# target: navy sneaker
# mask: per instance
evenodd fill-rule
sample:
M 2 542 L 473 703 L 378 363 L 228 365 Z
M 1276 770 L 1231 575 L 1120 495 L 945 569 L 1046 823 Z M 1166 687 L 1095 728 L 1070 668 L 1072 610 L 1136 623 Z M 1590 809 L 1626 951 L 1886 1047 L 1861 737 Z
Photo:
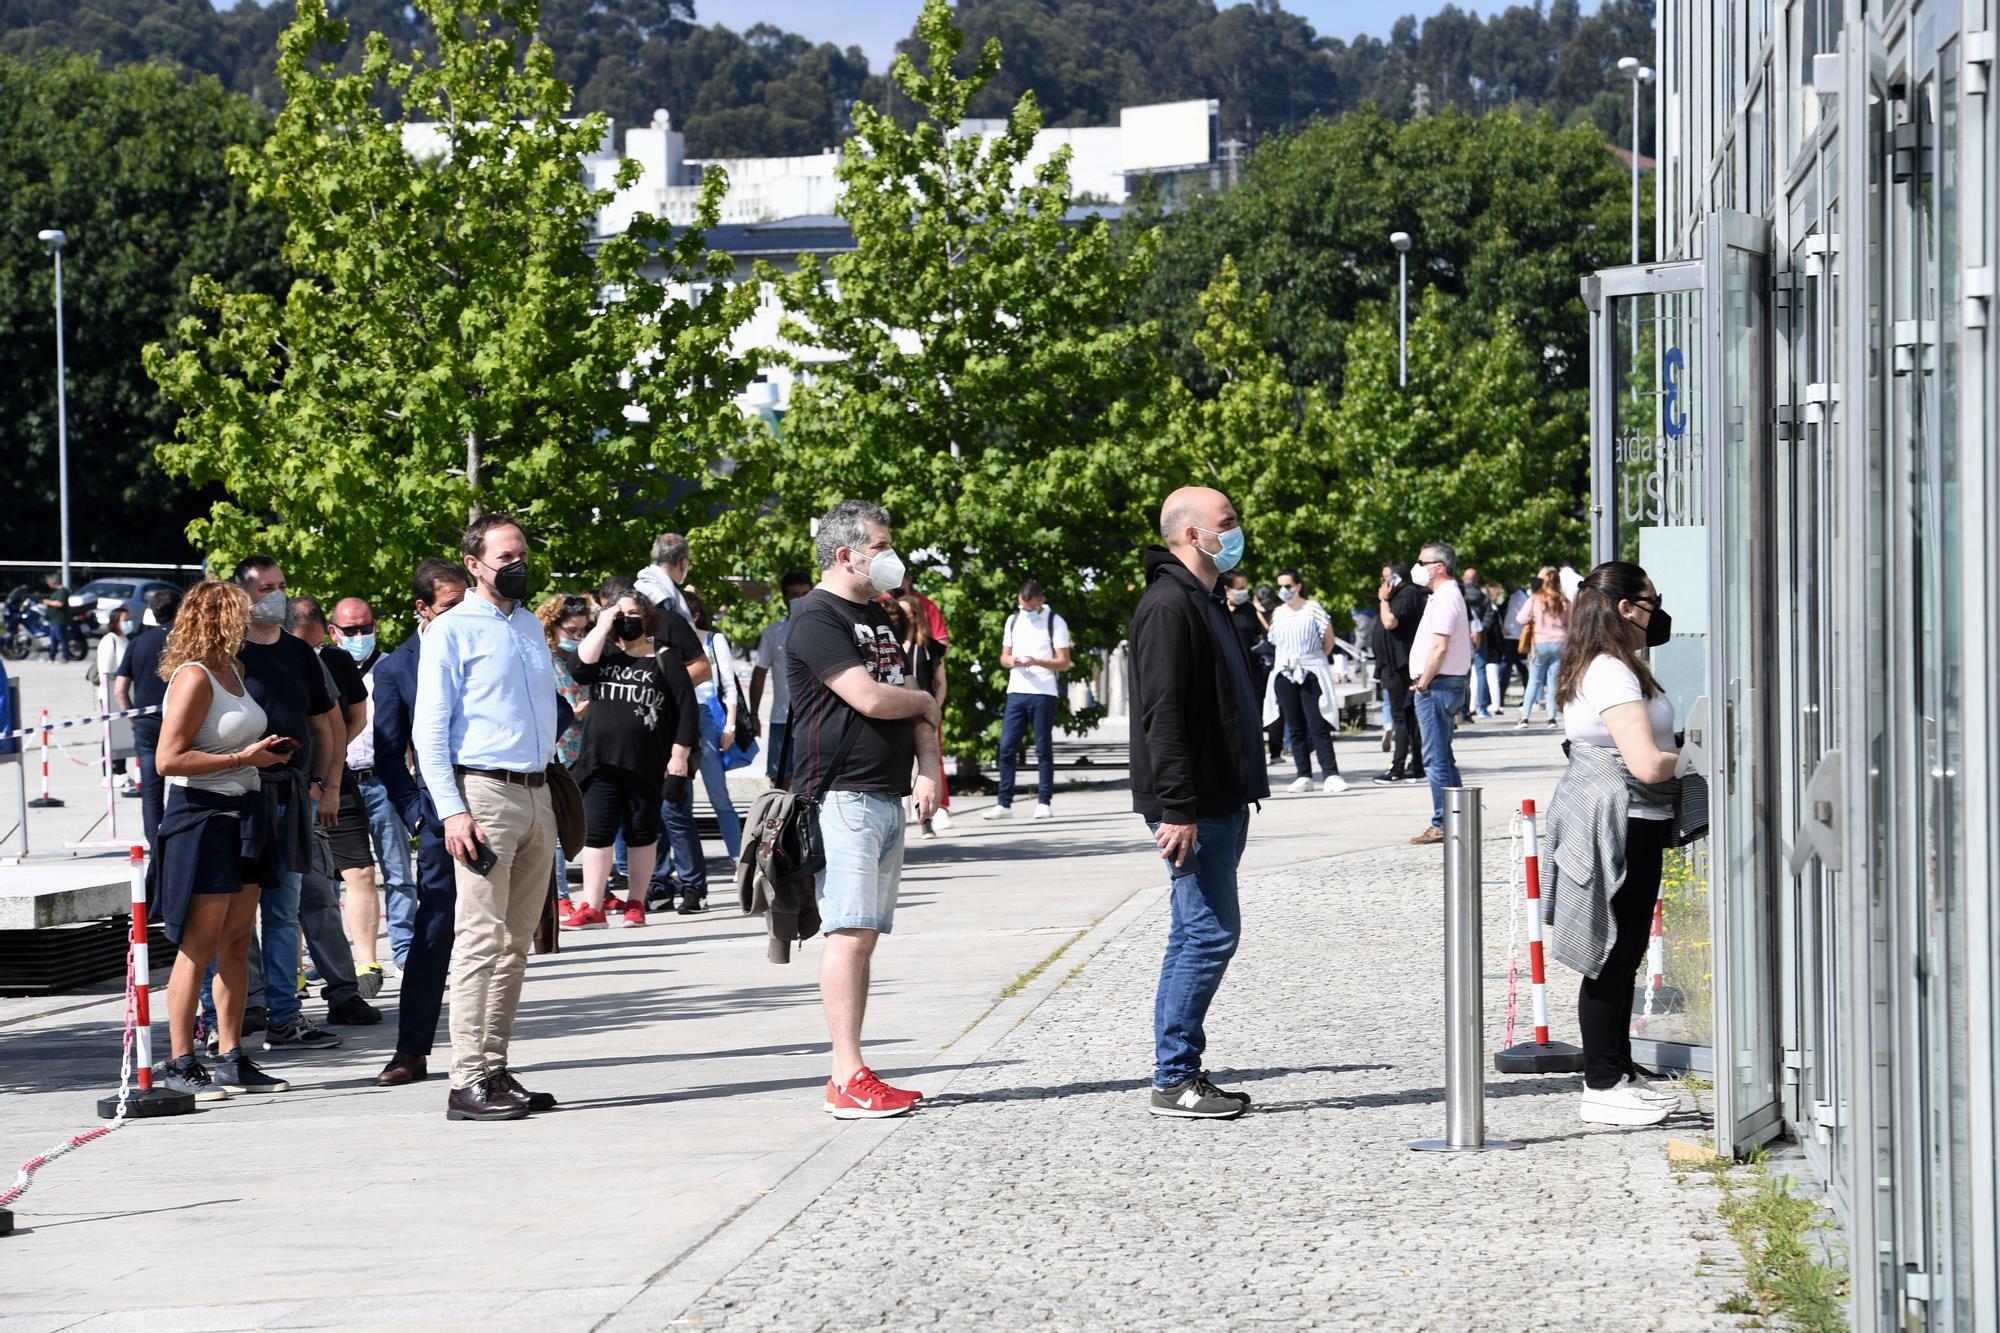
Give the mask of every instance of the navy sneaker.
M 344 1042 L 342 1037 L 319 1028 L 308 1018 L 302 1015 L 291 1022 L 269 1026 L 266 1031 L 264 1045 L 266 1051 L 283 1048 L 322 1050 L 337 1048 Z
M 221 1056 L 215 1065 L 212 1076 L 216 1084 L 229 1094 L 266 1093 L 281 1093 L 289 1090 L 290 1084 L 263 1071 L 239 1048 Z

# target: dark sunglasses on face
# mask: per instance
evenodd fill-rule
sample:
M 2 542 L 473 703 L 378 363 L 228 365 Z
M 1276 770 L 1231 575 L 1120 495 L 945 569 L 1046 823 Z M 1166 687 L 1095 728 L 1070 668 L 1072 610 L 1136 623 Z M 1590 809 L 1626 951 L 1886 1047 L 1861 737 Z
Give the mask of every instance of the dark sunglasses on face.
M 351 625 L 337 625 L 333 626 L 344 635 L 370 634 L 375 632 L 376 627 L 373 622 Z

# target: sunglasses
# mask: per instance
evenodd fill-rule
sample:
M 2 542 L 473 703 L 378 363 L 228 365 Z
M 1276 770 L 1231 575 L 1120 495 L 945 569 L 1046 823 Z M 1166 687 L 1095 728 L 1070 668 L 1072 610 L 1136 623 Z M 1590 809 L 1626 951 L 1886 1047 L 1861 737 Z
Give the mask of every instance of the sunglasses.
M 335 628 L 345 635 L 370 634 L 375 632 L 376 625 L 372 622 L 352 625 L 334 625 Z
M 1656 595 L 1650 597 L 1642 596 L 1629 599 L 1635 606 L 1644 606 L 1651 610 L 1658 610 L 1664 606 L 1663 597 Z

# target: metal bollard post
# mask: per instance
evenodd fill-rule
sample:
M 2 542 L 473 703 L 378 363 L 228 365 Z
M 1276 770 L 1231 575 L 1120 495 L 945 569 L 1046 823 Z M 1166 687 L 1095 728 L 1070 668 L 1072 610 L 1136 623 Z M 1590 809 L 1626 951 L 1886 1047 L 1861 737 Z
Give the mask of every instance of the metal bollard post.
M 1417 1151 L 1466 1152 L 1520 1149 L 1521 1141 L 1486 1139 L 1483 1102 L 1483 988 L 1482 855 L 1480 791 L 1476 786 L 1444 789 L 1444 891 L 1446 1046 L 1445 1094 L 1447 1122 L 1445 1139 L 1411 1141 L 1410 1147 Z

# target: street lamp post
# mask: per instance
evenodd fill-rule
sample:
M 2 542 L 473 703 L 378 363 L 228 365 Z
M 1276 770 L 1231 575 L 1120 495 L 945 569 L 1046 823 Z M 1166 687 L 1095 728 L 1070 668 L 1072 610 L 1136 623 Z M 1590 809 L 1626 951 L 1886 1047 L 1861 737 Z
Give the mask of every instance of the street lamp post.
M 1399 387 L 1407 387 L 1407 253 L 1411 244 L 1411 238 L 1408 232 L 1398 231 L 1391 234 L 1390 241 L 1398 255 L 1399 275 Z
M 60 531 L 60 576 L 66 597 L 72 588 L 66 426 L 66 376 L 63 325 L 62 271 L 62 253 L 67 240 L 66 233 L 58 229 L 46 229 L 38 232 L 38 240 L 50 249 L 54 259 L 58 419 L 59 517 Z
M 1632 183 L 1631 216 L 1631 264 L 1640 263 L 1640 193 L 1641 189 L 1640 152 L 1640 91 L 1642 86 L 1651 84 L 1655 77 L 1655 71 L 1635 57 L 1627 56 L 1617 60 L 1617 69 L 1632 80 L 1632 94 L 1631 179 Z

